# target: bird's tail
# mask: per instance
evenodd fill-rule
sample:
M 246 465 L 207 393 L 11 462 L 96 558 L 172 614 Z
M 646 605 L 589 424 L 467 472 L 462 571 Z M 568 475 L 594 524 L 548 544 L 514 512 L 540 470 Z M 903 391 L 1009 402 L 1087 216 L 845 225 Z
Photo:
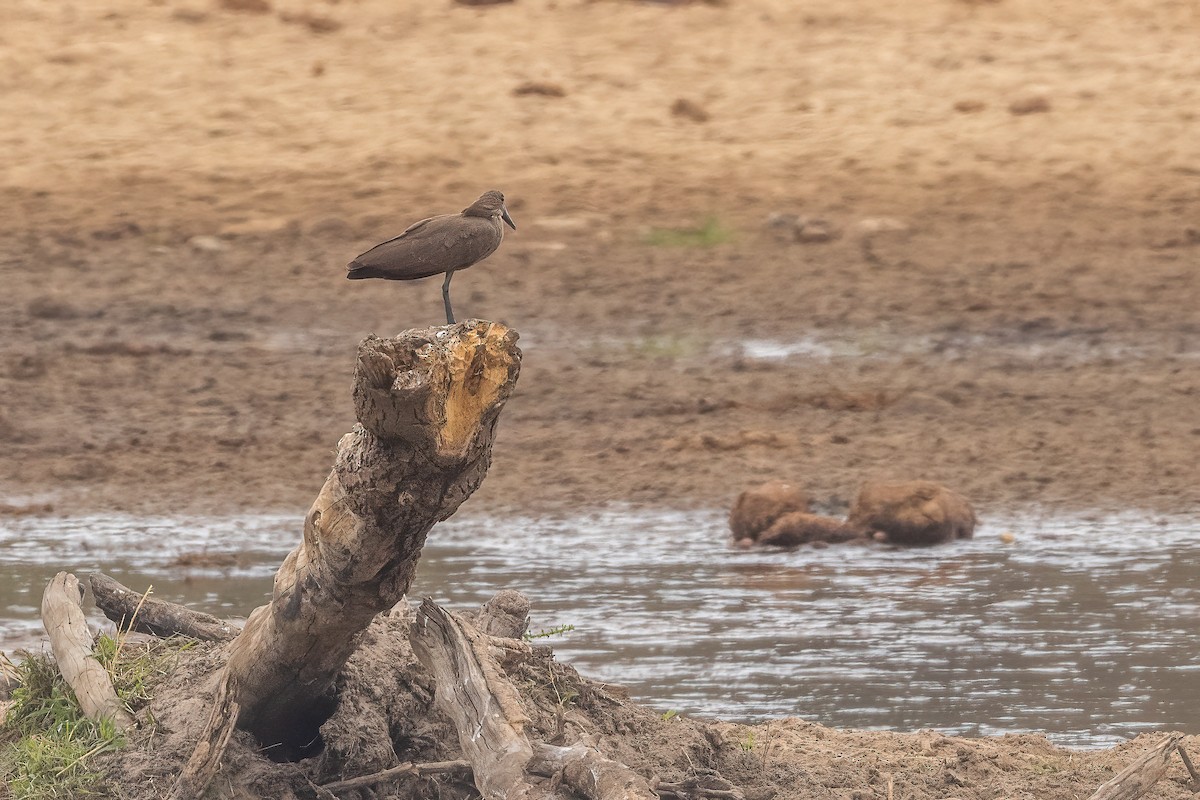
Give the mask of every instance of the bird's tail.
M 347 266 L 347 278 L 352 280 L 372 278 L 385 277 L 375 269 L 356 260 L 351 262 Z

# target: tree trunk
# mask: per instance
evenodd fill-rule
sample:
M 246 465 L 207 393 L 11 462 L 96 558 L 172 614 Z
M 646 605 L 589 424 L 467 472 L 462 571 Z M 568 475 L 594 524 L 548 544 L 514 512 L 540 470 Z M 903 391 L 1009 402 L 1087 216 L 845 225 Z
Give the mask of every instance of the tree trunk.
M 514 388 L 521 356 L 515 332 L 499 324 L 474 320 L 450 326 L 408 331 L 390 340 L 369 336 L 359 344 L 353 392 L 359 425 L 340 440 L 333 469 L 306 517 L 302 542 L 287 556 L 275 578 L 272 600 L 252 613 L 231 648 L 223 681 L 232 687 L 239 712 L 238 727 L 250 731 L 276 760 L 294 759 L 320 750 L 319 727 L 334 709 L 333 681 L 355 648 L 360 634 L 377 613 L 392 608 L 407 592 L 427 533 L 436 522 L 447 519 L 480 484 L 490 463 L 494 431 L 502 407 Z

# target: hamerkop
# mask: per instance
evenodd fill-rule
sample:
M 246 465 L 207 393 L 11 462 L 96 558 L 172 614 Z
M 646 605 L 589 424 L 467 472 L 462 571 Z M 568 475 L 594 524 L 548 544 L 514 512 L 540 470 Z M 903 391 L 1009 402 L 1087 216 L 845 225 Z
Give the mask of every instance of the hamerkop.
M 377 245 L 356 258 L 348 266 L 348 279 L 380 278 L 392 280 L 414 280 L 444 273 L 446 277 L 442 289 L 448 325 L 455 323 L 449 293 L 450 280 L 455 271 L 465 269 L 488 257 L 497 249 L 503 238 L 502 220 L 516 231 L 516 226 L 508 212 L 501 192 L 493 190 L 484 193 L 470 206 L 458 214 L 441 215 L 417 221 L 397 237 Z

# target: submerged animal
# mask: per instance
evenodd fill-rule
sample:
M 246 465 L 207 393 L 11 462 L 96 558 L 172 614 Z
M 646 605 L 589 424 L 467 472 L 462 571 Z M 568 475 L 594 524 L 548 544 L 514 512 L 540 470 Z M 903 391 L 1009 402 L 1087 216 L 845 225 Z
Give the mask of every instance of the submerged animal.
M 485 193 L 460 213 L 435 216 L 414 223 L 398 236 L 376 246 L 349 262 L 347 279 L 381 278 L 391 280 L 414 280 L 444 273 L 443 294 L 447 324 L 455 323 L 449 293 L 450 281 L 455 271 L 466 269 L 491 255 L 499 246 L 503 237 L 503 222 L 516 231 L 516 226 L 505 205 L 505 198 L 501 192 L 493 190 Z

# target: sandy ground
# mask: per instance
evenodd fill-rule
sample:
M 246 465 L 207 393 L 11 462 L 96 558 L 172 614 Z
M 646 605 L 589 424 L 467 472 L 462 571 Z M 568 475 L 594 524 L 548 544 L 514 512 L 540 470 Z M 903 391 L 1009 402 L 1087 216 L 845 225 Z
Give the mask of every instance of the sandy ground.
M 1200 14 L 1192 4 L 994 2 L 796 4 L 790 0 L 676 6 L 619 2 L 524 2 L 481 9 L 387 2 L 277 3 L 266 13 L 240 12 L 194 0 L 148 4 L 102 0 L 61 5 L 12 0 L 0 27 L 3 96 L 0 363 L 0 479 L 11 502 L 50 500 L 59 510 L 304 508 L 323 479 L 336 438 L 352 424 L 347 381 L 357 339 L 440 321 L 440 283 L 346 282 L 344 262 L 420 217 L 461 209 L 488 187 L 504 189 L 520 228 L 486 264 L 454 278 L 459 315 L 499 319 L 523 332 L 526 370 L 503 421 L 492 474 L 469 511 L 622 502 L 725 507 L 742 486 L 773 476 L 800 482 L 835 509 L 868 477 L 927 478 L 949 483 L 981 507 L 1197 510 L 1200 370 L 1200 136 L 1200 64 L 1191 45 Z M 799 342 L 815 337 L 847 357 L 746 358 L 744 341 Z M 822 218 L 838 238 L 807 244 L 766 221 L 772 213 Z M 729 235 L 676 243 L 653 230 L 702 227 L 707 220 Z
M 523 334 L 524 372 L 502 421 L 491 474 L 463 512 L 564 510 L 604 503 L 726 507 L 744 486 L 777 476 L 805 485 L 826 509 L 841 510 L 866 478 L 927 478 L 948 484 L 974 501 L 983 518 L 1024 509 L 1196 513 L 1200 386 L 1200 63 L 1194 47 L 1200 12 L 1191 2 L 880 1 L 729 0 L 721 5 L 530 0 L 480 9 L 378 0 L 245 0 L 84 0 L 67 4 L 6 0 L 0 17 L 0 500 L 13 505 L 49 502 L 57 512 L 304 510 L 323 481 L 338 437 L 353 424 L 349 379 L 357 340 L 441 321 L 439 283 L 346 282 L 345 262 L 424 215 L 457 211 L 489 187 L 504 190 L 519 227 L 488 262 L 454 278 L 458 315 L 502 320 Z M 788 359 L 756 358 L 763 343 L 804 346 Z M 781 213 L 822 220 L 801 229 L 767 223 Z M 969 796 L 953 783 L 910 796 Z

